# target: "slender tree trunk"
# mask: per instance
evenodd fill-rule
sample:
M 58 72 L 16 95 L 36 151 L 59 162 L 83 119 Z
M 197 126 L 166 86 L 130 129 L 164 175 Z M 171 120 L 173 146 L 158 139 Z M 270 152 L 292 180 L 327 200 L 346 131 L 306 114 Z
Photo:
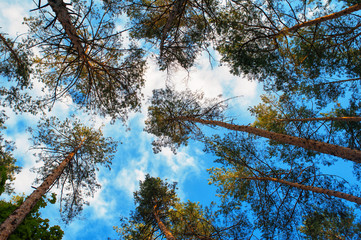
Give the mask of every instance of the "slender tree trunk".
M 166 239 L 169 240 L 176 240 L 176 239 L 172 234 L 170 231 L 164 224 L 161 220 L 158 214 L 158 211 L 156 209 L 156 205 L 153 210 L 153 214 L 156 221 L 158 225 L 158 226 L 163 234 L 164 234 Z
M 361 80 L 361 78 L 353 78 L 351 79 L 347 79 L 335 81 L 330 82 L 326 82 L 317 84 L 315 84 L 315 86 L 319 86 L 331 84 L 340 83 L 355 81 L 357 81 Z
M 80 39 L 76 29 L 71 20 L 71 17 L 66 6 L 66 5 L 63 0 L 48 0 L 48 2 L 50 6 L 56 15 L 57 20 L 61 23 L 62 26 L 75 48 L 79 55 L 79 57 L 84 58 L 86 55 Z
M 24 64 L 23 63 L 20 59 L 18 55 L 15 50 L 11 47 L 5 38 L 2 34 L 0 34 L 0 38 L 6 47 L 12 54 L 19 67 L 20 67 Z
M 76 153 L 81 147 L 85 139 L 83 139 L 77 147 L 70 153 L 68 155 L 59 165 L 44 181 L 13 213 L 0 225 L 0 240 L 6 240 L 15 229 L 20 225 L 36 204 L 52 185 L 60 176 L 67 165 L 72 160 Z
M 348 201 L 354 202 L 358 204 L 361 204 L 361 198 L 350 194 L 348 194 L 341 192 L 322 188 L 318 187 L 310 186 L 305 185 L 284 180 L 276 178 L 266 177 L 242 177 L 242 179 L 254 180 L 263 181 L 271 181 L 281 183 L 290 186 L 317 193 L 325 194 L 326 195 L 344 199 Z
M 178 117 L 173 120 L 180 120 L 184 121 L 197 122 L 202 124 L 218 126 L 232 130 L 245 132 L 253 134 L 283 143 L 292 145 L 319 152 L 335 156 L 353 161 L 357 163 L 361 163 L 361 151 L 340 146 L 331 144 L 308 139 L 273 132 L 249 126 L 237 125 L 227 123 L 219 121 L 205 120 L 197 118 L 191 117 Z
M 285 35 L 290 32 L 294 32 L 301 28 L 305 27 L 310 26 L 321 23 L 325 21 L 332 20 L 359 10 L 361 10 L 361 3 L 359 3 L 352 6 L 338 12 L 327 15 L 317 18 L 313 20 L 308 21 L 292 26 L 294 27 L 286 28 L 277 33 L 276 36 L 283 35 Z
M 314 121 L 353 121 L 357 122 L 361 121 L 361 117 L 322 117 L 318 118 L 313 118 L 295 119 L 278 119 L 275 121 L 284 122 L 292 122 L 297 121 L 301 122 Z

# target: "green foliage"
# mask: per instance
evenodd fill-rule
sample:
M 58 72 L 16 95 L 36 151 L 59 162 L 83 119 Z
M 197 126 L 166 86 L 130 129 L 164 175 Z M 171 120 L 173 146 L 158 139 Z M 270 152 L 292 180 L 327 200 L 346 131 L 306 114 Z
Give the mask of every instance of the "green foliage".
M 68 154 L 73 152 L 75 148 L 80 147 L 80 148 L 66 167 L 55 185 L 61 189 L 60 201 L 65 203 L 61 208 L 63 220 L 67 222 L 77 215 L 82 209 L 84 204 L 88 204 L 84 198 L 94 195 L 94 192 L 101 187 L 97 182 L 96 173 L 99 169 L 98 165 L 103 165 L 109 169 L 116 150 L 117 143 L 110 138 L 104 138 L 100 129 L 96 130 L 86 126 L 82 125 L 78 119 L 67 119 L 63 122 L 54 117 L 41 120 L 36 130 L 30 129 L 33 134 L 34 149 L 38 149 L 42 151 L 35 155 L 45 164 L 40 168 L 36 170 L 40 175 L 36 182 L 42 182 L 64 159 Z
M 333 1 L 292 1 L 294 2 L 265 0 L 255 1 L 246 0 L 242 1 L 232 1 L 224 6 L 216 23 L 217 28 L 220 39 L 216 43 L 217 49 L 222 56 L 222 61 L 230 64 L 233 73 L 238 75 L 246 73 L 250 77 L 263 82 L 266 90 L 302 91 L 307 88 L 306 94 L 316 96 L 324 105 L 327 100 L 340 96 L 345 89 L 337 88 L 329 88 L 325 85 L 314 86 L 327 81 L 324 79 L 341 76 L 356 77 L 360 76 L 359 58 L 356 53 L 359 48 L 359 31 L 357 17 L 351 14 L 347 14 L 338 18 L 303 27 L 291 32 L 282 32 L 298 24 L 341 10 L 346 5 Z
M 19 172 L 20 168 L 19 167 L 15 165 L 16 159 L 13 157 L 12 152 L 14 149 L 13 142 L 8 141 L 3 139 L 2 135 L 0 135 L 0 195 L 5 192 L 9 194 L 13 191 L 10 181 L 14 180 L 14 177 L 15 173 Z M 7 117 L 3 111 L 1 111 L 0 114 L 0 130 L 4 130 L 5 128 L 4 124 Z
M 39 240 L 43 239 L 55 240 L 62 239 L 64 233 L 60 227 L 56 225 L 51 227 L 49 224 L 49 219 L 41 219 L 40 209 L 46 207 L 48 202 L 54 205 L 56 198 L 54 193 L 51 198 L 47 199 L 44 197 L 39 201 L 29 214 L 14 232 L 10 235 L 9 240 L 21 240 L 26 239 Z M 10 202 L 7 202 L 3 200 L 0 201 L 0 222 L 4 221 L 16 208 L 22 204 L 24 200 L 24 196 L 14 196 Z
M 146 124 L 145 131 L 153 134 L 159 138 L 152 143 L 154 147 L 153 150 L 158 153 L 162 147 L 171 147 L 174 153 L 177 148 L 183 145 L 187 145 L 189 138 L 199 138 L 203 135 L 199 128 L 193 123 L 182 120 L 181 117 L 201 117 L 208 120 L 219 120 L 223 119 L 223 112 L 226 107 L 225 103 L 216 98 L 212 99 L 206 99 L 202 93 L 193 92 L 189 91 L 177 92 L 169 88 L 163 89 L 154 90 L 151 101 L 151 105 L 148 109 L 148 117 L 145 122 Z
M 112 117 L 114 121 L 118 118 L 126 120 L 128 111 L 139 110 L 142 95 L 140 91 L 144 84 L 143 74 L 145 69 L 145 62 L 143 58 L 143 52 L 132 43 L 128 46 L 122 46 L 122 32 L 117 31 L 114 16 L 109 9 L 99 7 L 92 2 L 89 4 L 83 1 L 72 1 L 72 9 L 65 9 L 69 15 L 74 13 L 77 17 L 70 17 L 72 26 L 76 29 L 75 36 L 68 33 L 60 23 L 54 19 L 54 14 L 45 10 L 39 11 L 39 17 L 26 19 L 26 23 L 29 27 L 31 37 L 37 42 L 33 45 L 40 48 L 40 55 L 33 59 L 37 67 L 36 76 L 52 91 L 47 103 L 49 103 L 70 94 L 74 102 L 88 110 Z M 75 48 L 73 38 L 79 42 L 81 50 Z
M 29 112 L 33 114 L 38 112 L 40 108 L 40 102 L 33 99 L 27 90 L 32 89 L 32 83 L 30 80 L 30 75 L 32 72 L 32 63 L 31 59 L 32 55 L 30 48 L 32 41 L 31 39 L 24 39 L 20 42 L 6 37 L 0 32 L 0 75 L 4 80 L 0 89 L 0 104 L 4 107 L 10 107 L 17 112 Z
M 304 190 L 282 183 L 261 179 L 265 177 L 284 180 L 293 183 L 298 183 L 308 186 L 313 186 L 350 193 L 357 192 L 342 179 L 337 177 L 324 174 L 316 167 L 314 155 L 309 155 L 306 151 L 289 146 L 268 146 L 260 139 L 243 134 L 233 133 L 222 138 L 215 136 L 206 141 L 207 152 L 212 153 L 217 157 L 216 162 L 221 164 L 221 167 L 215 167 L 208 170 L 211 175 L 210 183 L 218 186 L 218 194 L 221 198 L 221 209 L 229 214 L 240 209 L 244 210 L 253 220 L 254 228 L 261 232 L 263 238 L 268 239 L 280 238 L 284 239 L 293 238 L 298 234 L 297 230 L 302 222 L 302 216 L 313 211 L 314 205 L 323 208 L 331 208 L 337 206 L 346 206 L 342 201 L 322 194 Z M 242 217 L 242 211 L 238 217 Z
M 156 44 L 160 49 L 160 54 L 158 58 L 161 69 L 165 69 L 175 62 L 179 64 L 184 68 L 188 68 L 192 66 L 197 55 L 203 50 L 207 49 L 209 42 L 213 37 L 213 30 L 212 21 L 216 18 L 214 14 L 218 6 L 218 1 L 214 0 L 204 1 L 182 0 L 173 1 L 165 0 L 158 0 L 154 1 L 144 0 L 128 0 L 123 2 L 119 6 L 121 10 L 126 13 L 130 20 L 132 28 L 130 32 L 131 36 L 136 39 L 141 39 L 153 45 Z
M 176 195 L 176 183 L 170 184 L 163 181 L 159 178 L 156 178 L 146 175 L 145 181 L 140 181 L 140 189 L 134 193 L 134 197 L 136 208 L 131 214 L 130 218 L 121 218 L 121 227 L 113 227 L 123 239 L 133 240 L 138 239 L 147 239 L 164 238 L 164 234 L 159 227 L 155 215 L 159 216 L 160 220 L 169 230 L 175 238 L 180 240 L 203 239 L 223 239 L 218 237 L 222 229 L 217 229 L 213 226 L 214 218 L 207 209 L 204 209 L 197 203 L 190 202 L 182 203 Z
M 303 222 L 304 225 L 300 227 L 300 232 L 303 233 L 306 239 L 356 239 L 360 238 L 361 230 L 361 223 L 356 221 L 356 215 L 353 208 L 346 207 L 342 209 L 340 208 L 317 209 L 317 207 L 314 212 L 310 212 L 307 216 L 303 216 L 304 221 Z

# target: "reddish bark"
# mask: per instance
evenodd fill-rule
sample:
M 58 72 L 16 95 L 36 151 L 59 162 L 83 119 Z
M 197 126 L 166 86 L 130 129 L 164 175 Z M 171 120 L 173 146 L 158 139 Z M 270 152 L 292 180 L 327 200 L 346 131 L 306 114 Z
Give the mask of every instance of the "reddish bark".
M 157 209 L 156 211 L 156 207 L 155 205 L 153 212 L 154 217 L 158 225 L 158 226 L 162 232 L 164 234 L 166 239 L 169 240 L 176 240 L 176 239 L 172 234 L 170 231 L 164 224 L 161 220 L 159 216 Z
M 318 187 L 310 186 L 305 185 L 284 180 L 276 178 L 266 177 L 242 177 L 242 179 L 254 180 L 263 181 L 269 181 L 278 182 L 287 185 L 305 190 L 323 194 L 344 199 L 348 201 L 354 202 L 358 204 L 361 204 L 361 198 L 350 194 L 348 194 L 341 192 L 322 188 Z
M 276 36 L 283 35 L 285 35 L 290 32 L 294 32 L 301 28 L 314 25 L 317 24 L 330 20 L 335 19 L 340 17 L 351 13 L 356 11 L 361 10 L 361 3 L 359 3 L 352 6 L 338 12 L 337 12 L 327 15 L 317 18 L 313 20 L 308 21 L 295 25 L 292 27 L 284 29 L 277 33 Z
M 0 240 L 6 240 L 15 229 L 20 225 L 36 204 L 41 198 L 49 189 L 53 184 L 60 176 L 65 168 L 68 164 L 74 157 L 77 152 L 81 147 L 85 139 L 83 139 L 79 145 L 70 153 L 68 155 L 59 165 L 44 181 L 13 213 L 0 225 Z
M 313 118 L 295 119 L 278 119 L 275 121 L 286 122 L 291 122 L 298 121 L 302 122 L 313 121 L 357 121 L 355 122 L 361 121 L 361 117 L 322 117 L 318 118 Z
M 218 126 L 226 128 L 232 130 L 245 132 L 253 134 L 283 143 L 292 145 L 315 151 L 322 153 L 328 154 L 342 158 L 350 160 L 357 163 L 361 163 L 361 151 L 353 149 L 340 146 L 318 141 L 302 138 L 297 137 L 273 132 L 249 126 L 237 125 L 227 123 L 219 121 L 205 120 L 197 118 L 191 117 L 178 117 L 174 120 L 180 120 L 184 121 L 197 122 L 202 124 Z

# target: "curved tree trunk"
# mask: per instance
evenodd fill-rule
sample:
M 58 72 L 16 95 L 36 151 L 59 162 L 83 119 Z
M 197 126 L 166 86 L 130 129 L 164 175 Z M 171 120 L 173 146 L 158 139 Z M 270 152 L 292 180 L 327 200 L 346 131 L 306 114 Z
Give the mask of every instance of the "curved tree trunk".
M 317 193 L 325 194 L 326 195 L 344 199 L 348 201 L 354 202 L 358 204 L 361 204 L 361 198 L 350 194 L 348 194 L 341 192 L 322 188 L 318 187 L 310 186 L 305 185 L 284 180 L 276 178 L 266 177 L 242 177 L 242 179 L 254 180 L 263 181 L 271 181 L 276 182 L 290 186 Z
M 322 117 L 318 118 L 313 118 L 295 119 L 278 119 L 275 121 L 284 122 L 292 122 L 297 121 L 301 122 L 314 121 L 353 121 L 357 122 L 361 121 L 361 117 Z
M 350 160 L 357 163 L 361 163 L 361 151 L 348 148 L 340 146 L 308 139 L 296 137 L 284 134 L 277 133 L 249 126 L 231 124 L 219 121 L 205 120 L 197 118 L 191 117 L 178 117 L 174 120 L 180 120 L 184 121 L 197 122 L 203 124 L 209 125 L 218 126 L 232 130 L 245 132 L 253 134 L 283 143 L 284 143 L 323 153 L 328 154 L 342 158 Z
M 18 208 L 0 225 L 0 240 L 6 240 L 15 229 L 20 225 L 36 204 L 41 198 L 49 189 L 53 184 L 60 176 L 67 165 L 72 160 L 76 153 L 81 147 L 85 139 L 83 139 L 79 145 L 70 153 L 68 155 L 59 165 L 44 181 Z
M 294 32 L 301 28 L 314 25 L 317 24 L 330 20 L 335 19 L 340 17 L 351 13 L 356 11 L 361 10 L 361 3 L 359 3 L 352 6 L 338 12 L 327 15 L 317 18 L 313 20 L 307 21 L 293 26 L 289 28 L 284 29 L 277 33 L 275 36 L 284 35 L 288 34 L 290 32 Z
M 170 231 L 164 224 L 161 220 L 158 214 L 158 211 L 156 209 L 156 205 L 153 210 L 153 214 L 156 221 L 158 225 L 158 226 L 163 234 L 164 234 L 166 239 L 169 240 L 176 240 L 176 239 L 172 234 Z

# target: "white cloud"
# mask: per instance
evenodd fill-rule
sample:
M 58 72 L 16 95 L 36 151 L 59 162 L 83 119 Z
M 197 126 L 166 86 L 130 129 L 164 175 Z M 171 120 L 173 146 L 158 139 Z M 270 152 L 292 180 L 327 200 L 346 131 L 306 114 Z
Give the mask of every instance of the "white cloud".
M 0 19 L 1 32 L 4 32 L 8 34 L 12 37 L 18 36 L 20 34 L 25 33 L 27 30 L 27 26 L 22 24 L 23 20 L 23 18 L 30 15 L 29 9 L 35 8 L 35 6 L 29 1 L 11 0 L 13 1 L 2 1 L 1 3 L 0 14 L 2 16 Z

